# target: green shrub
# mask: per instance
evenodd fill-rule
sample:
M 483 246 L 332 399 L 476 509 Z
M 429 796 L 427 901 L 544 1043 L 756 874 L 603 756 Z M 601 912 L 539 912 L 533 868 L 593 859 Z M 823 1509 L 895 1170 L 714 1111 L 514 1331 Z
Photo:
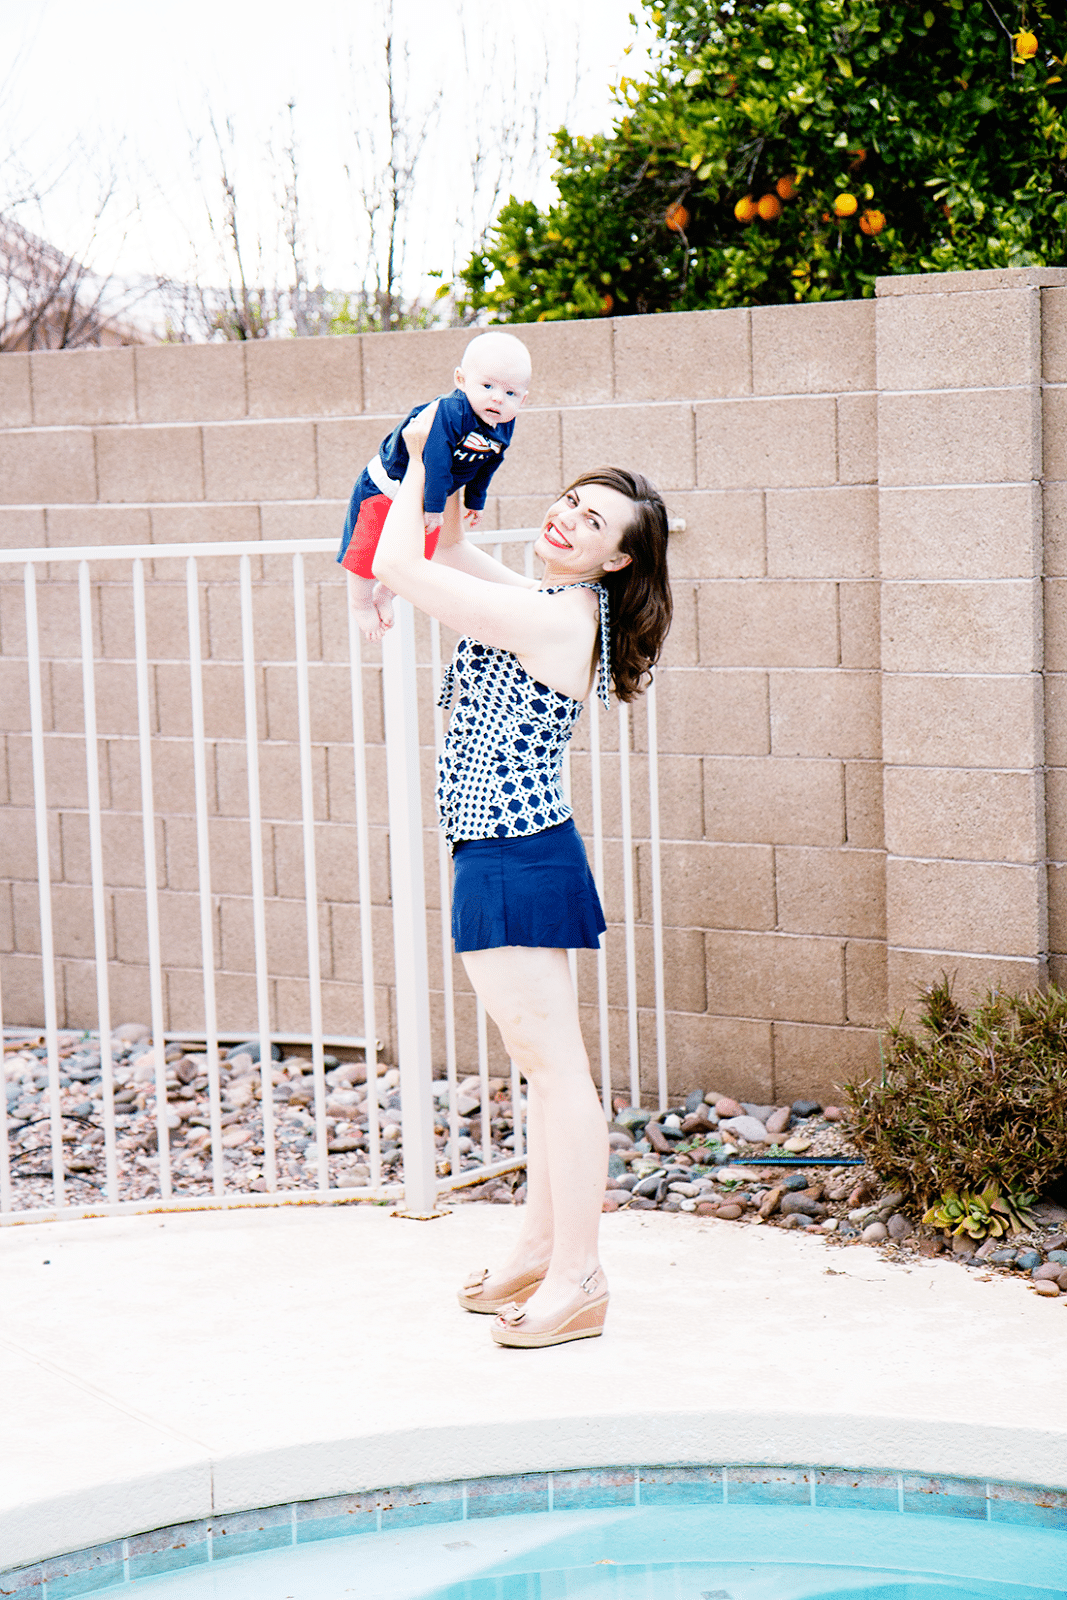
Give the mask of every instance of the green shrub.
M 895 1025 L 887 1030 L 882 1083 L 846 1084 L 854 1143 L 867 1161 L 914 1205 L 925 1211 L 949 1191 L 982 1190 L 993 1181 L 1004 1191 L 1030 1190 L 1040 1195 L 1067 1172 L 1067 994 L 1051 985 L 1047 991 L 1008 996 L 994 990 L 969 1014 L 955 1003 L 947 977 L 923 993 L 922 1035 L 914 1035 Z

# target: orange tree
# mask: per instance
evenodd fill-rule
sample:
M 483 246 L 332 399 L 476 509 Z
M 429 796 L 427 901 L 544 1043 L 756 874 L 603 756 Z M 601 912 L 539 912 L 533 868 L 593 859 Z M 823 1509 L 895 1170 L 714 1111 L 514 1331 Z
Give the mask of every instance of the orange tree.
M 642 80 L 620 80 L 612 132 L 584 139 L 560 130 L 555 139 L 557 201 L 546 210 L 512 197 L 462 274 L 461 298 L 496 321 L 525 321 L 872 295 L 879 274 L 1053 264 L 1067 261 L 1067 87 L 1062 80 L 1067 28 L 1062 0 L 735 0 L 723 4 L 670 2 L 645 6 L 659 39 L 654 67 Z

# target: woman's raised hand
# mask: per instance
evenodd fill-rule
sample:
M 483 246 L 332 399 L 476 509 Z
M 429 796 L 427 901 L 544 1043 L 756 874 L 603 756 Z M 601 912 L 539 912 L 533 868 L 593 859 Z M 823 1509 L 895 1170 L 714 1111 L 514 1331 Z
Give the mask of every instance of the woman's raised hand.
M 421 458 L 423 448 L 428 437 L 437 411 L 438 401 L 436 399 L 415 415 L 402 431 L 401 435 L 408 449 L 409 456 L 416 459 Z

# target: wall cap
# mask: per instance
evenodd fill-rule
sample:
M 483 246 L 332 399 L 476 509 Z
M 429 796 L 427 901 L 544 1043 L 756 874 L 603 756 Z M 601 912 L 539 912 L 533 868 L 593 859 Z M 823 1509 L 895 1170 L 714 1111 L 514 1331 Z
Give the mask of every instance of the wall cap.
M 999 269 L 921 274 L 900 274 L 876 278 L 876 294 L 878 298 L 903 295 L 943 293 L 962 293 L 989 290 L 1038 288 L 1067 286 L 1067 268 L 1051 267 L 1028 267 L 1011 269 Z

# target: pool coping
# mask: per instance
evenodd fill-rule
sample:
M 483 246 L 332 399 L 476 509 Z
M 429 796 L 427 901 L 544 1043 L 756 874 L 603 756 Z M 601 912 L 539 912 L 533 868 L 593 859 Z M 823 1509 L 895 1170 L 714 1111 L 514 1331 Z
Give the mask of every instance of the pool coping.
M 611 1508 L 749 1506 L 875 1511 L 891 1516 L 936 1515 L 1067 1532 L 1067 1490 L 986 1479 L 934 1475 L 904 1470 L 852 1470 L 836 1467 L 720 1463 L 703 1465 L 655 1465 L 535 1472 L 383 1487 L 232 1512 L 152 1529 L 0 1572 L 0 1594 L 7 1600 L 68 1600 L 105 1588 L 262 1551 L 401 1528 L 491 1517 Z

